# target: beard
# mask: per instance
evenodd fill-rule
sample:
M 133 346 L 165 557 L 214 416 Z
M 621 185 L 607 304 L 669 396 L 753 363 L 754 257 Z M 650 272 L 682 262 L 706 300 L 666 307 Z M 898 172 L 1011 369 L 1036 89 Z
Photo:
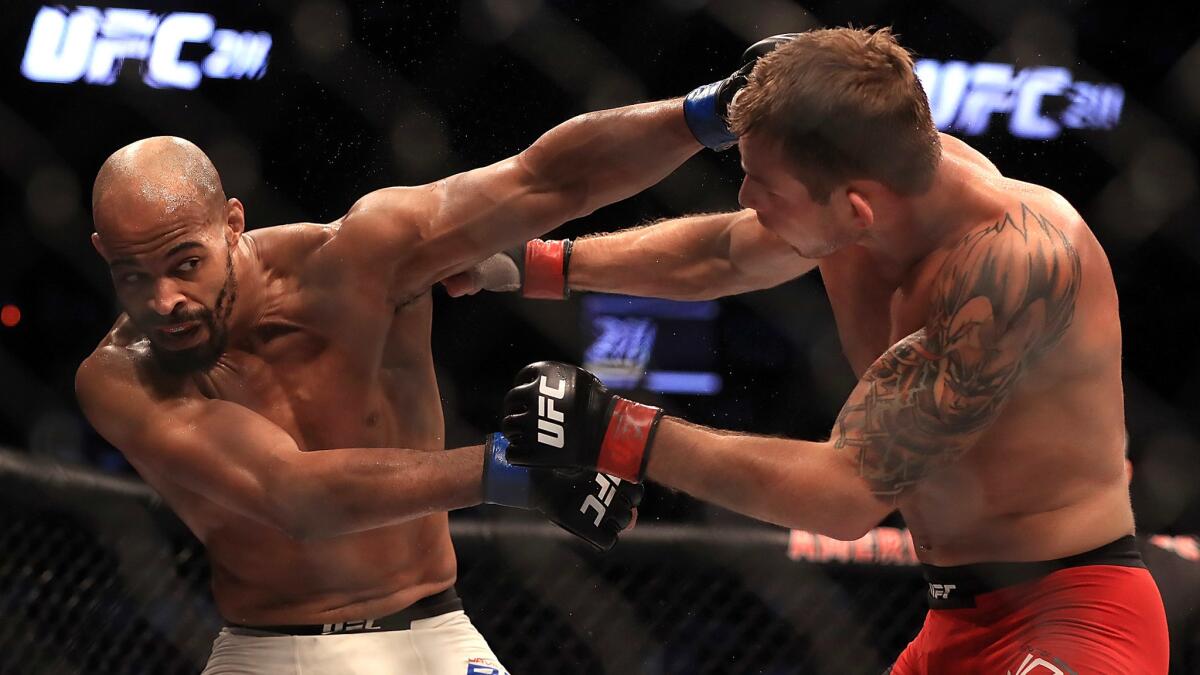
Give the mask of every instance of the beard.
M 179 376 L 210 369 L 225 351 L 228 345 L 228 323 L 237 295 L 237 282 L 232 263 L 232 252 L 227 251 L 227 275 L 212 309 L 204 308 L 180 312 L 171 316 L 171 323 L 198 321 L 205 327 L 208 338 L 204 343 L 184 349 L 171 350 L 160 347 L 152 338 L 149 342 L 156 362 L 166 373 Z

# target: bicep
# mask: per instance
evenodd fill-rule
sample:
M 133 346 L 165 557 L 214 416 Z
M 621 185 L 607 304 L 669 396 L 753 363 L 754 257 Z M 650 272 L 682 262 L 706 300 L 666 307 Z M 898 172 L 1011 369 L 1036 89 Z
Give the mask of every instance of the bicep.
M 893 499 L 937 467 L 947 463 L 970 448 L 998 414 L 1011 389 L 1012 378 L 996 380 L 986 391 L 976 390 L 970 398 L 959 399 L 955 388 L 962 383 L 951 375 L 948 358 L 929 351 L 925 328 L 895 344 L 870 366 L 850 395 L 838 416 L 832 437 L 833 444 L 852 464 L 878 497 Z
M 1080 260 L 1063 233 L 1043 218 L 1024 208 L 1019 221 L 1008 215 L 1001 222 L 966 236 L 950 254 L 935 280 L 927 325 L 894 345 L 868 369 L 839 414 L 832 440 L 837 448 L 845 452 L 878 495 L 894 497 L 938 467 L 948 463 L 970 449 L 999 417 L 1025 371 L 1049 350 L 1058 345 L 1072 322 L 1080 280 Z
M 184 399 L 157 401 L 137 387 L 118 383 L 109 389 L 110 395 L 103 398 L 81 396 L 85 411 L 97 430 L 121 451 L 147 482 L 161 490 L 163 481 L 176 485 L 249 518 L 282 529 L 280 502 L 285 498 L 290 470 L 300 453 L 295 441 L 281 428 L 250 410 L 225 401 Z
M 167 420 L 148 423 L 132 441 L 142 459 L 167 478 L 224 506 L 250 517 L 276 524 L 277 502 L 301 453 L 296 443 L 283 429 L 249 409 L 226 401 L 206 400 L 189 403 L 186 410 L 170 416 Z

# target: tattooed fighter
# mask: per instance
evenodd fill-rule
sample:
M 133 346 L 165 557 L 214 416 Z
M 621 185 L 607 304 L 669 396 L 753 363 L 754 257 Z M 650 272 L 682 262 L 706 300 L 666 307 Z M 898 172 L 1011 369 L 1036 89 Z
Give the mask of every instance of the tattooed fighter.
M 532 242 L 518 261 L 525 288 L 593 290 L 684 299 L 712 298 L 773 286 L 818 267 L 832 304 L 845 353 L 859 378 L 825 443 L 759 437 L 698 427 L 608 393 L 590 372 L 548 361 L 526 367 L 506 401 L 505 431 L 514 463 L 592 467 L 631 479 L 649 478 L 762 520 L 855 540 L 897 507 L 911 528 L 928 582 L 929 612 L 923 629 L 894 664 L 892 673 L 1166 673 L 1167 633 L 1160 594 L 1133 545 L 1134 524 L 1124 472 L 1121 337 L 1113 277 L 1104 252 L 1075 209 L 1052 190 L 1004 177 L 990 161 L 958 140 L 937 133 L 910 57 L 887 30 L 831 29 L 801 34 L 761 59 L 735 99 L 728 91 L 743 83 L 731 80 L 692 94 L 685 107 L 691 126 L 711 148 L 739 141 L 745 178 L 740 191 L 741 212 L 681 218 L 574 242 Z M 495 286 L 496 278 L 451 279 L 453 293 Z M 538 417 L 561 416 L 562 435 L 540 431 Z

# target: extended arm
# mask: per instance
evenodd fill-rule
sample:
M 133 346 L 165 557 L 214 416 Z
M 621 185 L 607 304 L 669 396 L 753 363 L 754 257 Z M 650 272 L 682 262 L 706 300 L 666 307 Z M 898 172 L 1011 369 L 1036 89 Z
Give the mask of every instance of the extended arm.
M 103 348 L 82 366 L 76 380 L 81 406 L 96 429 L 119 449 L 149 482 L 169 481 L 209 499 L 220 506 L 299 538 L 327 537 L 391 524 L 437 512 L 479 504 L 484 453 L 480 446 L 442 452 L 387 448 L 361 448 L 303 452 L 283 429 L 245 407 L 217 399 L 156 397 L 134 384 L 132 367 L 111 348 Z
M 345 448 L 303 451 L 285 430 L 250 409 L 230 402 L 199 397 L 156 394 L 121 348 L 102 347 L 80 367 L 76 384 L 80 402 L 90 421 L 104 437 L 118 447 L 144 478 L 171 500 L 178 488 L 201 495 L 210 502 L 299 539 L 326 538 L 395 524 L 411 519 L 485 502 L 539 511 L 566 530 L 605 550 L 613 545 L 620 530 L 628 525 L 642 492 L 641 486 L 589 472 L 563 473 L 512 466 L 506 459 L 507 443 L 500 434 L 491 434 L 484 445 L 447 451 L 392 448 Z M 188 509 L 186 502 L 171 506 Z
M 598 466 L 634 480 L 644 476 L 760 519 L 848 539 L 857 538 L 895 507 L 898 499 L 925 476 L 967 452 L 1000 416 L 1024 370 L 1060 343 L 1071 324 L 1080 280 L 1080 260 L 1068 240 L 1053 224 L 1023 207 L 1016 219 L 1010 215 L 965 237 L 948 257 L 935 281 L 927 325 L 893 346 L 870 367 L 845 403 L 829 442 L 806 442 L 719 432 L 660 417 L 662 412 L 611 395 L 587 372 L 560 364 L 538 364 L 523 371 L 537 386 L 519 385 L 506 398 L 505 430 L 514 440 L 513 462 L 546 465 Z M 530 424 L 538 402 L 529 395 L 562 390 L 567 442 L 551 448 Z
M 444 281 L 450 295 L 465 295 L 481 290 L 508 291 L 521 289 L 525 297 L 564 298 L 566 290 L 603 292 L 681 300 L 708 300 L 773 287 L 802 275 L 815 268 L 818 261 L 800 257 L 790 246 L 760 224 L 753 210 L 688 216 L 660 221 L 607 234 L 593 235 L 570 241 L 531 241 L 527 245 L 491 257 L 471 270 Z
M 644 227 L 579 239 L 574 242 L 567 278 L 570 289 L 608 292 L 686 300 L 710 299 L 772 287 L 802 275 L 815 267 L 818 261 L 802 258 L 788 245 L 761 225 L 752 209 L 739 212 L 693 216 L 661 221 Z
M 493 254 L 615 201 L 631 196 L 662 179 L 701 147 L 684 123 L 682 99 L 583 114 L 550 130 L 522 153 L 492 165 L 446 178 L 433 184 L 412 188 L 388 188 L 364 196 L 342 220 L 334 247 L 346 259 L 387 274 L 393 288 L 416 292 Z
M 696 89 L 683 99 L 631 106 L 579 116 L 551 130 L 520 155 L 486 168 L 461 174 L 415 191 L 385 190 L 367 196 L 346 218 L 345 226 L 349 226 L 356 211 L 398 214 L 374 221 L 416 222 L 420 233 L 416 243 L 400 235 L 401 246 L 386 247 L 382 250 L 410 249 L 413 262 L 406 266 L 402 286 L 417 291 L 468 268 L 495 253 L 543 233 L 565 221 L 591 213 L 596 208 L 626 198 L 660 181 L 701 147 L 726 148 L 737 139 L 729 132 L 725 119 L 728 106 L 758 58 L 795 36 L 781 35 L 761 40 L 744 52 L 739 69 L 729 77 Z

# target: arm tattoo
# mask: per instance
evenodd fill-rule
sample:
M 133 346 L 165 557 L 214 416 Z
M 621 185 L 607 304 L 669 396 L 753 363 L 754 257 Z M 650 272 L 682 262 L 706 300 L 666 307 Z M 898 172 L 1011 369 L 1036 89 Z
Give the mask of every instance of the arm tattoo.
M 1000 413 L 1024 367 L 1060 341 L 1072 322 L 1080 281 L 1080 260 L 1069 240 L 1052 223 L 1023 204 L 1017 221 L 1010 213 L 994 225 L 970 233 L 950 252 L 935 281 L 927 326 L 896 343 L 867 370 L 838 417 L 834 434 L 835 448 L 855 453 L 859 474 L 868 481 L 877 496 L 895 499 L 903 490 L 936 468 L 967 451 Z

